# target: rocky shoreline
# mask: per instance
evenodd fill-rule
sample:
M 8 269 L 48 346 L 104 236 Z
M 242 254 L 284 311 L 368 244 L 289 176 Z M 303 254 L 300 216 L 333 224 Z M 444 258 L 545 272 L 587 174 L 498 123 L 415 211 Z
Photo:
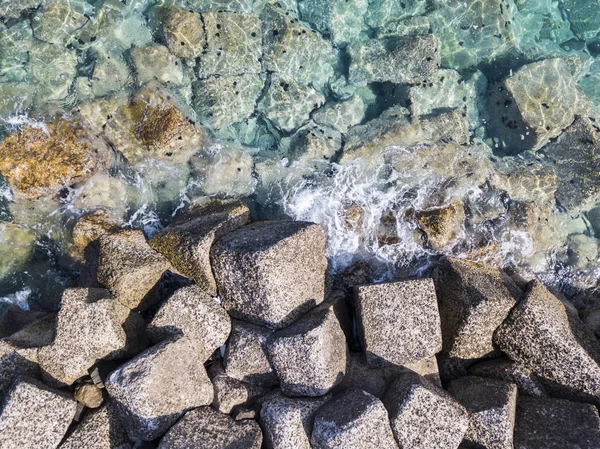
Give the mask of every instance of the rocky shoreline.
M 431 277 L 367 285 L 329 276 L 322 227 L 309 222 L 279 221 L 251 222 L 249 209 L 241 202 L 200 201 L 193 203 L 170 225 L 147 241 L 142 231 L 122 229 L 101 209 L 81 217 L 74 228 L 73 250 L 82 260 L 81 286 L 64 291 L 57 315 L 8 309 L 0 319 L 0 449 L 33 448 L 87 449 L 178 448 L 253 449 L 406 448 L 591 449 L 600 447 L 600 343 L 595 335 L 600 329 L 593 319 L 582 322 L 574 307 L 535 280 L 527 281 L 502 271 L 456 258 L 442 258 Z

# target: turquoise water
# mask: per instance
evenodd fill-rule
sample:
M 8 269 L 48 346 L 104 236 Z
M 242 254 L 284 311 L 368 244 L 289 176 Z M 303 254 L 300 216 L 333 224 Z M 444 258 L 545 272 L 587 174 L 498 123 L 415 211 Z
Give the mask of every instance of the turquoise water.
M 323 223 L 328 237 L 328 255 L 334 272 L 342 273 L 360 260 L 370 266 L 372 279 L 425 273 L 439 254 L 450 254 L 512 268 L 525 276 L 536 274 L 584 307 L 593 304 L 599 273 L 600 201 L 600 4 L 596 1 L 458 0 L 162 0 L 0 0 L 0 125 L 5 151 L 0 150 L 3 181 L 0 201 L 0 302 L 53 309 L 61 289 L 77 283 L 78 264 L 70 248 L 70 231 L 78 215 L 103 207 L 124 225 L 143 229 L 149 236 L 169 223 L 188 202 L 201 196 L 242 198 L 252 207 L 254 218 L 289 217 Z M 43 188 L 26 190 L 18 181 L 28 174 L 43 174 L 59 164 L 57 154 L 36 157 L 19 166 L 33 150 L 23 142 L 52 139 L 55 148 L 65 139 L 54 123 L 78 123 L 79 139 L 103 151 L 106 159 L 81 173 L 70 172 L 75 159 L 64 146 L 67 171 Z M 10 138 L 23 138 L 8 149 Z

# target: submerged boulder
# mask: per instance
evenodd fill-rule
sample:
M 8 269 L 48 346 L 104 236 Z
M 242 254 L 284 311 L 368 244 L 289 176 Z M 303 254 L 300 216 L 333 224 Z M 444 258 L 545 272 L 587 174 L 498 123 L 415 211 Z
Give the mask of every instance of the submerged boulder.
M 54 44 L 68 44 L 77 38 L 77 31 L 83 27 L 88 21 L 94 10 L 90 4 L 83 0 L 50 0 L 42 3 L 42 7 L 33 15 L 32 22 L 32 26 L 35 37 L 39 40 Z
M 419 16 L 425 13 L 428 7 L 428 0 L 368 0 L 368 9 L 365 17 L 365 21 L 368 26 L 375 29 L 383 28 L 387 25 L 415 16 Z
M 297 3 L 301 19 L 314 25 L 321 33 L 328 34 L 335 45 L 343 45 L 358 40 L 360 34 L 364 25 L 364 18 L 365 14 L 368 10 L 368 0 L 353 0 L 349 1 L 341 0 L 335 0 L 326 2 L 317 0 L 302 0 Z
M 194 59 L 200 56 L 204 50 L 206 43 L 206 38 L 201 15 L 192 11 L 171 7 L 167 7 L 158 14 L 162 21 L 163 33 L 169 51 L 175 56 L 183 58 Z

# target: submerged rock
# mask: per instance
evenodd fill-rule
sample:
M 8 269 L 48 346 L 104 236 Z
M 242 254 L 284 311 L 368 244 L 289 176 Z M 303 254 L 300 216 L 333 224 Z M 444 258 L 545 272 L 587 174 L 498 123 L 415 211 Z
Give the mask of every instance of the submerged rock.
M 415 220 L 420 228 L 426 233 L 427 238 L 427 242 L 430 246 L 438 251 L 441 251 L 451 245 L 454 240 L 458 237 L 463 230 L 465 216 L 463 204 L 455 202 L 447 206 L 437 208 L 415 211 Z
M 338 103 L 328 103 L 322 108 L 316 111 L 312 115 L 312 119 L 318 124 L 333 128 L 344 134 L 353 126 L 360 124 L 363 120 L 368 106 L 360 95 L 354 94 L 348 100 Z
M 428 2 L 424 0 L 369 0 L 367 13 L 365 19 L 366 24 L 372 28 L 381 28 L 387 25 L 398 21 L 404 19 L 424 14 L 428 8 Z
M 83 0 L 49 0 L 42 3 L 42 7 L 33 15 L 32 22 L 32 26 L 35 37 L 39 40 L 54 44 L 67 44 L 76 39 L 77 33 L 88 21 L 94 10 L 90 4 Z
M 153 45 L 146 47 L 138 47 L 131 49 L 130 54 L 139 84 L 145 84 L 155 79 L 162 83 L 168 84 L 179 85 L 184 84 L 184 74 L 178 59 L 171 54 L 165 46 L 159 45 Z
M 200 56 L 204 50 L 206 43 L 206 38 L 201 15 L 194 12 L 173 7 L 167 7 L 158 14 L 162 21 L 163 33 L 169 51 L 175 56 L 183 58 L 194 59 Z
M 298 5 L 301 19 L 314 25 L 321 33 L 330 35 L 332 42 L 336 45 L 343 45 L 354 41 L 358 39 L 364 25 L 364 17 L 368 10 L 368 0 L 353 0 L 349 1 L 341 0 L 335 0 L 326 2 L 317 0 L 301 0 Z
M 68 95 L 70 87 L 77 72 L 77 56 L 75 51 L 58 45 L 37 42 L 29 52 L 29 74 L 37 92 L 37 102 L 48 102 L 65 100 Z

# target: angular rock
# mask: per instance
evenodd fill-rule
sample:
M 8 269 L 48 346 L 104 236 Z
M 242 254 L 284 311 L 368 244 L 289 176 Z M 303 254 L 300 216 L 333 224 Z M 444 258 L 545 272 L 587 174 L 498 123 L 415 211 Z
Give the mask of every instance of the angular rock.
M 199 80 L 193 84 L 195 109 L 198 115 L 198 120 L 205 124 L 217 129 L 242 121 L 251 116 L 255 109 L 257 100 L 262 92 L 264 81 L 262 75 L 252 73 L 233 76 L 212 76 L 208 78 Z
M 320 126 L 311 121 L 309 123 L 297 130 L 295 134 L 288 138 L 283 138 L 280 143 L 279 151 L 284 151 L 292 161 L 290 166 L 295 169 L 296 173 L 327 170 L 330 162 L 342 146 L 342 135 L 337 131 L 328 127 Z
M 532 373 L 530 369 L 524 367 L 506 357 L 482 362 L 469 368 L 468 372 L 472 375 L 505 381 L 516 384 L 520 395 L 535 396 L 540 396 L 544 397 L 548 396 L 540 380 Z
M 288 396 L 323 396 L 342 381 L 346 372 L 347 356 L 347 348 L 344 334 L 332 309 L 328 307 L 320 307 L 310 312 L 288 327 L 272 334 L 267 341 L 267 352 L 281 384 L 281 391 Z
M 265 94 L 258 104 L 258 110 L 261 112 L 278 128 L 285 131 L 290 132 L 298 128 L 303 124 L 308 121 L 310 113 L 315 109 L 317 109 L 325 103 L 325 98 L 313 88 L 299 84 L 294 79 L 282 76 L 278 74 L 273 74 L 270 79 L 270 84 Z
M 342 45 L 357 40 L 361 32 L 364 25 L 364 16 L 368 9 L 368 0 L 353 0 L 349 1 L 335 0 L 327 2 L 311 0 L 301 0 L 298 6 L 301 19 L 314 25 L 319 32 L 329 34 L 334 45 Z
M 163 33 L 169 51 L 174 55 L 181 58 L 194 59 L 200 56 L 206 44 L 206 38 L 201 15 L 194 12 L 172 7 L 167 7 L 159 13 L 162 20 Z
M 9 337 L 37 320 L 46 316 L 46 313 L 38 311 L 25 310 L 16 305 L 9 305 L 0 312 L 0 338 Z
M 449 205 L 430 209 L 415 211 L 415 220 L 420 228 L 424 231 L 427 237 L 427 243 L 436 250 L 439 251 L 446 247 L 450 246 L 453 242 L 460 234 L 463 229 L 465 216 L 463 203 L 459 202 L 454 202 Z
M 6 341 L 19 348 L 37 348 L 51 344 L 55 337 L 56 325 L 56 314 L 50 314 L 37 320 L 10 336 Z
M 75 415 L 76 409 L 76 402 L 65 393 L 49 389 L 40 382 L 26 377 L 22 377 L 14 382 L 10 389 L 6 392 L 0 405 L 0 449 L 9 449 L 23 448 L 34 449 L 56 449 L 60 443 Z
M 32 378 L 39 378 L 40 372 L 38 361 L 38 356 L 36 348 L 31 349 L 19 348 L 8 342 L 4 341 L 0 341 L 0 393 L 8 389 L 19 376 L 26 376 Z
M 43 98 L 44 102 L 56 100 L 65 100 L 69 93 L 69 90 L 77 73 L 77 55 L 75 51 L 60 45 L 56 45 L 39 42 L 33 45 L 29 53 L 29 73 L 32 82 L 36 87 L 38 98 Z
M 216 242 L 211 249 L 211 262 L 224 308 L 235 318 L 276 329 L 282 328 L 290 324 L 308 310 L 324 300 L 327 261 L 325 255 L 325 241 L 322 228 L 318 225 L 306 222 L 280 221 L 256 222 L 241 228 L 227 235 Z
M 600 446 L 600 421 L 597 409 L 591 405 L 562 400 L 527 397 L 520 397 L 517 403 L 516 423 L 514 437 L 515 448 L 524 449 L 592 449 Z
M 162 436 L 188 409 L 211 404 L 214 394 L 212 385 L 203 366 L 203 361 L 198 358 L 196 345 L 188 338 L 184 337 L 178 340 L 168 340 L 150 348 L 112 372 L 105 381 L 106 388 L 111 399 L 115 404 L 119 418 L 124 425 L 130 438 L 150 441 Z
M 538 282 L 534 281 L 530 286 L 525 298 L 518 304 L 495 334 L 494 341 L 511 359 L 532 370 L 543 382 L 551 395 L 600 404 L 600 344 L 593 334 L 580 320 L 575 311 L 568 307 Z
M 109 235 L 100 236 L 99 244 L 98 281 L 103 285 L 123 304 L 131 309 L 140 309 L 149 306 L 157 299 L 153 290 L 165 271 L 169 270 L 171 266 L 168 260 L 149 246 L 143 233 L 136 230 L 122 230 Z
M 408 373 L 400 376 L 390 386 L 383 399 L 383 403 L 388 411 L 393 432 L 397 442 L 401 448 L 422 449 L 434 448 L 445 449 L 456 448 L 462 440 L 467 430 L 469 423 L 468 413 L 462 406 L 443 390 L 414 373 Z
M 262 433 L 258 424 L 254 421 L 250 420 L 234 421 L 231 417 L 207 407 L 201 407 L 186 413 L 182 419 L 173 426 L 160 442 L 158 449 L 201 449 L 205 448 L 218 449 L 260 449 L 262 444 Z
M 220 363 L 213 363 L 209 369 L 209 375 L 214 387 L 214 399 L 211 407 L 223 413 L 228 414 L 233 413 L 237 410 L 248 408 L 253 408 L 258 399 L 269 391 L 269 388 L 258 385 L 243 382 L 228 376 Z
M 464 373 L 464 369 L 475 360 L 493 354 L 495 350 L 492 339 L 495 330 L 501 324 L 521 296 L 521 290 L 502 272 L 470 262 L 452 258 L 446 258 L 440 264 L 434 276 L 442 325 L 443 347 L 446 368 L 446 376 L 453 377 Z
M 87 414 L 81 422 L 76 426 L 74 431 L 68 436 L 58 449 L 132 449 L 133 445 L 129 440 L 124 428 L 117 415 L 113 404 L 109 402 L 100 408 Z
M 85 257 L 86 250 L 91 243 L 96 242 L 101 236 L 114 232 L 120 228 L 119 222 L 110 216 L 109 212 L 103 209 L 99 209 L 85 214 L 78 218 L 73 229 L 72 234 L 73 244 L 77 255 L 81 257 Z
M 167 84 L 180 85 L 184 83 L 184 75 L 180 61 L 170 53 L 166 46 L 159 45 L 154 45 L 146 47 L 138 47 L 130 49 L 130 56 L 136 73 L 137 79 L 139 84 L 145 84 L 155 79 L 162 83 Z
M 267 338 L 273 333 L 270 329 L 254 325 L 237 320 L 233 321 L 231 336 L 228 341 L 224 357 L 224 365 L 226 374 L 231 377 L 246 382 L 266 386 L 275 386 L 278 382 L 277 376 L 274 372 L 266 353 L 266 344 Z
M 76 39 L 77 31 L 85 25 L 94 11 L 92 6 L 88 3 L 82 0 L 51 0 L 43 3 L 43 7 L 36 12 L 32 18 L 32 26 L 35 37 L 42 41 L 54 44 L 67 44 Z
M 513 449 L 513 436 L 517 399 L 517 385 L 508 382 L 471 376 L 461 378 L 450 382 L 448 390 L 450 394 L 464 406 L 469 413 L 469 426 L 464 438 L 468 447 L 485 447 L 491 449 Z
M 209 12 L 202 15 L 206 36 L 207 45 L 199 60 L 198 72 L 199 78 L 207 78 L 213 75 L 230 75 L 257 74 L 262 71 L 261 61 L 262 57 L 262 29 L 260 20 L 256 15 L 224 12 Z
M 360 95 L 354 94 L 348 100 L 338 103 L 332 103 L 328 102 L 324 107 L 316 111 L 312 115 L 312 119 L 318 124 L 331 127 L 342 133 L 346 133 L 350 127 L 357 125 L 363 121 L 367 109 L 367 105 Z
M 86 407 L 92 409 L 100 407 L 104 401 L 102 389 L 98 387 L 90 380 L 86 380 L 77 385 L 75 389 L 74 395 L 76 400 Z
M 600 6 L 596 3 L 592 1 L 564 0 L 562 6 L 568 17 L 570 27 L 576 36 L 583 40 L 590 40 L 597 36 L 600 31 L 600 26 L 598 25 L 600 18 Z
M 108 167 L 111 157 L 111 150 L 103 140 L 86 132 L 79 123 L 57 120 L 48 124 L 46 129 L 31 126 L 23 128 L 16 133 L 5 138 L 0 145 L 0 170 L 16 196 L 28 199 L 35 199 L 56 194 L 63 188 L 83 180 Z
M 192 204 L 184 213 L 168 226 L 150 239 L 150 246 L 164 255 L 180 273 L 194 280 L 198 286 L 205 290 L 208 294 L 216 295 L 217 289 L 210 262 L 210 251 L 213 244 L 216 240 L 246 224 L 250 221 L 250 213 L 248 207 L 238 201 L 208 201 L 210 202 Z
M 264 400 L 260 412 L 260 423 L 263 430 L 266 447 L 270 449 L 312 449 L 310 442 L 315 412 L 326 403 L 329 397 L 317 398 L 287 398 L 278 392 Z
M 65 290 L 61 299 L 61 308 L 57 317 L 55 338 L 52 343 L 39 349 L 39 362 L 44 374 L 49 376 L 49 381 L 70 386 L 79 378 L 88 374 L 88 370 L 99 360 L 107 357 L 114 356 L 116 352 L 126 348 L 127 336 L 124 326 L 130 314 L 129 310 L 110 295 L 109 291 L 102 289 L 94 289 L 75 288 Z
M 397 449 L 398 447 L 390 426 L 387 411 L 382 402 L 374 396 L 364 391 L 351 389 L 331 400 L 318 410 L 315 416 L 311 440 L 313 449 L 331 449 L 341 447 L 351 449 Z
M 359 337 L 369 365 L 373 367 L 381 367 L 389 364 L 402 365 L 416 362 L 434 355 L 442 349 L 442 338 L 435 287 L 431 279 L 418 280 L 357 286 L 354 290 L 354 303 Z
M 131 76 L 129 68 L 123 57 L 116 55 L 112 55 L 108 52 L 102 50 L 97 53 L 92 75 L 91 80 L 91 92 L 94 97 L 99 97 L 122 91 L 130 80 Z
M 428 82 L 435 76 L 439 68 L 438 51 L 439 43 L 435 35 L 425 35 L 423 36 L 412 36 L 368 41 L 363 44 L 355 44 L 350 47 L 351 62 L 349 75 L 349 79 L 352 84 L 363 85 L 374 82 L 390 82 L 398 84 L 414 84 Z

